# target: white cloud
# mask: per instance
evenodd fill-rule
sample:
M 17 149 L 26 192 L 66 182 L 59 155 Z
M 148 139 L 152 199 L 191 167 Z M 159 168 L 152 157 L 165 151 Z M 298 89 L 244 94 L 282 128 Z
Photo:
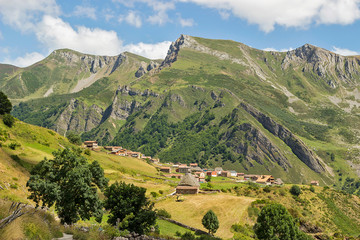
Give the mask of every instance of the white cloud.
M 86 17 L 95 20 L 97 19 L 96 13 L 96 9 L 92 7 L 88 7 L 77 5 L 74 10 L 73 15 L 81 17 Z
M 117 55 L 121 50 L 122 42 L 115 31 L 108 31 L 97 28 L 92 29 L 80 26 L 75 30 L 67 23 L 62 20 L 62 19 L 49 16 L 44 16 L 43 20 L 37 25 L 36 35 L 39 41 L 49 48 L 50 51 L 61 48 L 70 48 L 81 52 L 99 55 Z
M 16 57 L 18 58 L 11 60 L 13 59 L 6 58 L 3 62 L 14 65 L 20 67 L 26 67 L 31 65 L 45 58 L 46 57 L 37 52 L 34 52 L 30 53 L 26 53 L 24 57 Z
M 347 56 L 360 55 L 360 53 L 355 51 L 353 51 L 348 49 L 340 48 L 333 46 L 331 51 L 340 55 Z
M 179 22 L 182 27 L 192 27 L 194 24 L 194 20 L 190 18 L 186 19 L 183 19 L 180 15 L 179 17 Z
M 2 32 L 0 30 L 0 40 L 4 39 Z
M 226 20 L 230 17 L 231 13 L 229 11 L 225 10 L 220 10 L 219 13 L 221 17 L 223 20 Z
M 125 16 L 120 16 L 118 20 L 120 23 L 124 21 L 131 25 L 136 27 L 139 28 L 142 26 L 142 21 L 140 16 L 134 11 L 129 11 L 127 15 Z
M 169 1 L 151 0 L 130 0 L 132 1 L 126 0 L 113 0 L 113 2 L 116 2 L 120 3 L 129 8 L 135 8 L 135 4 L 137 3 L 141 3 L 145 4 L 153 10 L 154 14 L 150 15 L 147 19 L 151 24 L 158 25 L 163 25 L 168 22 L 172 22 L 168 15 L 167 11 L 175 9 L 175 4 L 173 0 Z
M 140 43 L 135 44 L 131 44 L 124 46 L 124 50 L 152 59 L 164 59 L 171 43 L 170 41 L 165 41 L 160 43 L 152 44 L 148 44 L 140 42 Z
M 35 27 L 34 23 L 40 20 L 44 14 L 56 16 L 60 13 L 60 9 L 54 0 L 4 0 L 0 0 L 0 13 L 3 23 L 7 24 L 23 31 L 27 31 L 31 30 Z
M 230 11 L 235 16 L 246 20 L 251 24 L 255 24 L 259 25 L 260 29 L 265 32 L 270 32 L 278 25 L 286 27 L 290 27 L 307 28 L 311 23 L 324 24 L 350 24 L 360 18 L 360 0 L 251 0 L 253 1 L 245 0 L 178 0 L 184 2 L 192 2 L 202 6 L 219 10 L 221 15 L 221 11 Z

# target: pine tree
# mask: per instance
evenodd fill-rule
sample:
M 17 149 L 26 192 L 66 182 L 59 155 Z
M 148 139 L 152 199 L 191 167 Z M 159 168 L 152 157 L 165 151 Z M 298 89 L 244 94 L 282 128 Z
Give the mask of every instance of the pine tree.
M 6 95 L 2 92 L 0 90 L 0 115 L 7 114 L 5 113 L 10 113 L 12 109 L 12 105 L 10 101 Z
M 202 223 L 205 228 L 208 229 L 210 234 L 212 234 L 216 233 L 216 232 L 219 227 L 219 222 L 217 217 L 215 213 L 211 210 L 209 210 L 204 216 L 202 220 Z

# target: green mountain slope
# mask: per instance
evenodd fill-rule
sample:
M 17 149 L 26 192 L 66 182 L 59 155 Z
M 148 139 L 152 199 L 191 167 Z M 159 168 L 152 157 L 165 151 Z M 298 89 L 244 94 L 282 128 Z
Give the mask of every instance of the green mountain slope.
M 220 166 L 241 171 L 272 174 L 290 181 L 307 183 L 311 180 L 318 179 L 324 184 L 341 184 L 344 176 L 355 177 L 359 167 L 358 137 L 360 96 L 358 87 L 360 72 L 359 57 L 345 57 L 308 44 L 286 53 L 261 51 L 233 41 L 205 39 L 183 35 L 171 45 L 167 56 L 161 64 L 127 54 L 128 59 L 135 59 L 132 64 L 123 64 L 113 73 L 98 80 L 88 87 L 76 92 L 29 100 L 19 104 L 13 112 L 19 119 L 53 129 L 62 134 L 71 131 L 82 133 L 83 139 L 96 139 L 102 144 L 113 143 L 140 150 L 148 155 L 157 156 L 166 161 L 196 162 L 209 167 Z

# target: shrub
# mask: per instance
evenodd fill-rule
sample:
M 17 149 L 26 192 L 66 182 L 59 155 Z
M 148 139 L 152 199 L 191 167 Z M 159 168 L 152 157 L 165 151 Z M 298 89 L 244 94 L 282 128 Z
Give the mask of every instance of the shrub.
M 267 193 L 271 192 L 271 190 L 270 186 L 267 186 L 263 188 L 263 191 Z
M 81 140 L 80 136 L 76 134 L 73 132 L 68 132 L 66 136 L 70 142 L 76 145 L 80 145 L 81 144 Z
M 196 238 L 194 234 L 190 232 L 188 232 L 184 233 L 181 237 L 181 240 L 195 240 Z
M 158 197 L 158 193 L 156 192 L 152 192 L 150 193 L 152 196 L 153 197 L 155 198 Z
M 3 117 L 3 121 L 6 126 L 11 127 L 13 126 L 15 122 L 15 118 L 11 115 L 7 113 L 7 115 L 6 113 Z
M 13 142 L 9 144 L 8 147 L 13 150 L 14 150 L 19 146 L 21 145 L 15 142 Z
M 279 188 L 279 193 L 281 196 L 285 196 L 286 194 L 286 193 L 285 189 L 281 188 L 280 190 Z
M 163 195 L 162 194 L 165 192 L 163 190 L 159 190 L 159 194 Z
M 168 218 L 171 218 L 171 214 L 167 211 L 164 209 L 158 209 L 157 212 L 157 216 Z
M 315 191 L 315 190 L 314 186 L 311 185 L 309 189 L 310 191 L 314 193 Z
M 91 152 L 90 149 L 85 149 L 84 151 L 84 155 L 85 154 L 89 156 L 91 156 Z
M 18 185 L 16 183 L 14 184 L 10 184 L 10 188 L 14 189 L 18 189 Z
M 295 196 L 299 196 L 301 194 L 301 190 L 299 186 L 295 185 L 293 185 L 290 189 L 290 193 Z

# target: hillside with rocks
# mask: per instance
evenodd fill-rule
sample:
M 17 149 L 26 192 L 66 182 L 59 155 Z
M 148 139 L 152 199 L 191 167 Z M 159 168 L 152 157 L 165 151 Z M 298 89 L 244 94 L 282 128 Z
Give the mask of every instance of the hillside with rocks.
M 153 61 L 126 52 L 115 57 L 90 56 L 67 50 L 57 50 L 44 60 L 28 68 L 22 69 L 15 68 L 0 79 L 0 84 L 16 105 L 12 113 L 23 121 L 52 129 L 65 136 L 70 131 L 81 135 L 83 139 L 95 139 L 102 145 L 111 144 L 121 145 L 167 161 L 197 162 L 202 165 L 210 167 L 220 165 L 240 171 L 266 172 L 294 182 L 305 183 L 312 179 L 320 180 L 323 185 L 332 184 L 341 187 L 344 176 L 357 177 L 359 160 L 358 141 L 360 95 L 358 90 L 360 60 L 358 56 L 346 57 L 308 44 L 285 53 L 257 50 L 237 42 L 226 40 L 213 40 L 182 35 L 170 47 L 166 58 L 162 61 Z M 31 85 L 30 75 L 37 85 Z

